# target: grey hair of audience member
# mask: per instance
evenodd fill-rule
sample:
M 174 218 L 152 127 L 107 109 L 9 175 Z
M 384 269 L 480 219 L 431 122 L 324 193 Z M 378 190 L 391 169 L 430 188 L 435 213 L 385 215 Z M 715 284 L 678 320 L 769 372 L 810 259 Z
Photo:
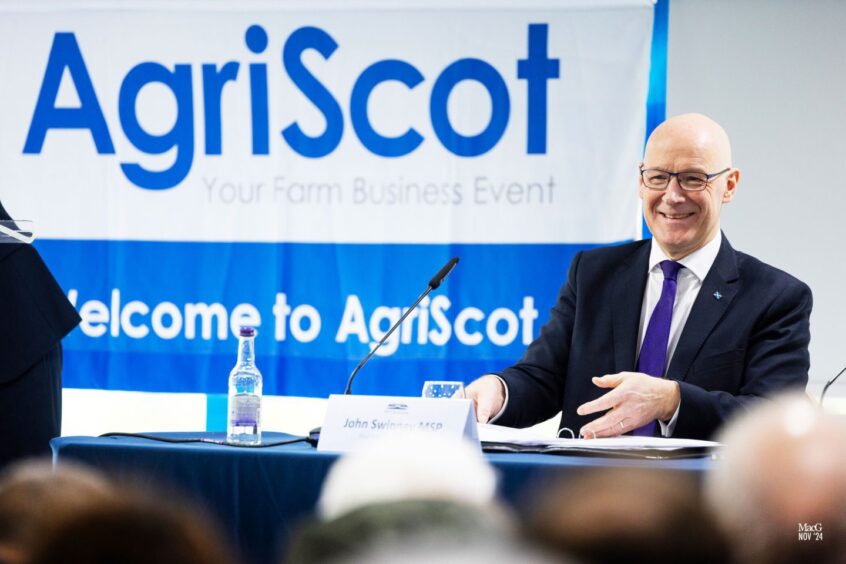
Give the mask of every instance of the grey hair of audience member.
M 506 512 L 495 500 L 496 476 L 478 448 L 470 443 L 418 434 L 398 434 L 382 438 L 338 460 L 331 469 L 325 481 L 318 504 L 319 521 L 302 526 L 291 542 L 286 561 L 306 564 L 337 561 L 344 558 L 356 558 L 385 546 L 409 546 L 421 543 L 455 546 L 483 538 L 488 543 L 511 541 L 513 526 Z
M 481 541 L 469 538 L 460 544 L 447 544 L 430 542 L 424 542 L 397 544 L 385 544 L 359 556 L 338 561 L 338 564 L 501 564 L 566 564 L 573 561 L 567 558 L 545 554 L 529 546 L 511 543 Z
M 414 499 L 370 504 L 348 512 L 334 519 L 306 524 L 294 535 L 289 545 L 285 561 L 294 564 L 317 564 L 353 560 L 363 562 L 369 561 L 367 555 L 384 550 L 389 555 L 392 548 L 397 550 L 396 554 L 406 554 L 405 547 L 428 546 L 443 550 L 447 547 L 461 547 L 468 544 L 506 546 L 514 539 L 513 530 L 509 523 L 501 519 L 498 512 L 485 511 L 481 508 L 451 501 Z
M 820 564 L 846 561 L 846 421 L 826 414 L 804 394 L 790 394 L 759 405 L 728 424 L 717 439 L 724 444 L 720 463 L 706 478 L 706 497 L 732 542 L 740 562 L 812 562 Z
M 492 468 L 483 457 L 480 450 L 468 442 L 441 439 L 423 435 L 398 435 L 376 441 L 359 451 L 344 456 L 333 465 L 324 483 L 318 505 L 318 513 L 324 519 L 331 519 L 353 510 L 370 504 L 413 499 L 444 500 L 480 507 L 489 507 L 495 504 L 496 477 Z
M 23 461 L 7 467 L 0 478 L 0 561 L 7 563 L 24 561 L 28 558 L 34 547 L 38 546 L 49 531 L 75 516 L 79 511 L 112 498 L 115 492 L 111 483 L 104 477 L 85 467 L 63 463 L 54 468 L 50 460 Z
M 538 484 L 534 502 L 529 508 L 525 532 L 528 539 L 557 554 L 596 564 L 627 562 L 673 563 L 686 564 L 725 562 L 729 555 L 728 547 L 713 518 L 704 507 L 694 477 L 667 470 L 628 468 L 591 470 Z

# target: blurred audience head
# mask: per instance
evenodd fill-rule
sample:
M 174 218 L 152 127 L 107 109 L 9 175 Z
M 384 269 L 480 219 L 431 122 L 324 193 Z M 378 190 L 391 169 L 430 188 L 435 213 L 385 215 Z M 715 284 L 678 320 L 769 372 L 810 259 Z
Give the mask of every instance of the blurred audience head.
M 462 544 L 450 543 L 446 544 L 429 541 L 407 543 L 400 545 L 387 543 L 376 547 L 372 550 L 346 559 L 339 560 L 337 564 L 511 564 L 566 564 L 571 560 L 545 554 L 529 546 L 514 543 L 492 542 L 485 539 L 467 538 Z
M 790 394 L 759 405 L 731 422 L 717 439 L 724 444 L 721 462 L 706 480 L 706 496 L 733 544 L 738 560 L 742 562 L 811 562 L 821 564 L 846 561 L 846 422 L 826 414 L 803 394 Z
M 595 470 L 555 483 L 547 484 L 537 492 L 527 520 L 526 532 L 528 539 L 558 555 L 570 556 L 585 563 L 650 562 L 665 564 L 677 562 L 686 564 L 724 562 L 728 559 L 728 548 L 712 517 L 705 509 L 694 477 L 686 477 L 677 472 L 632 468 Z
M 445 500 L 484 508 L 495 502 L 496 478 L 493 470 L 476 447 L 462 441 L 451 441 L 415 435 L 413 440 L 399 436 L 377 441 L 363 449 L 343 457 L 332 467 L 324 483 L 318 505 L 319 516 L 325 519 L 331 519 L 357 508 L 376 503 L 414 499 Z
M 114 496 L 113 487 L 107 480 L 93 471 L 80 466 L 64 463 L 54 468 L 50 460 L 22 462 L 8 467 L 0 477 L 0 562 L 13 563 L 25 561 L 35 547 L 41 543 L 46 532 L 61 525 L 65 521 L 74 517 L 80 511 L 108 500 Z
M 497 513 L 492 514 L 479 507 L 443 500 L 414 499 L 371 504 L 360 507 L 328 521 L 315 521 L 303 527 L 290 543 L 285 561 L 294 564 L 312 564 L 338 562 L 367 562 L 399 555 L 405 556 L 424 547 L 436 548 L 440 552 L 448 552 L 471 545 L 476 546 L 508 546 L 512 538 L 509 529 Z
M 224 541 L 222 533 L 207 520 L 199 516 L 187 505 L 170 498 L 158 498 L 129 489 L 119 496 L 77 512 L 72 521 L 66 521 L 44 537 L 40 547 L 33 552 L 30 564 L 52 564 L 58 562 L 69 564 L 149 564 L 232 564 L 236 559 Z
M 332 467 L 325 481 L 318 505 L 319 521 L 305 525 L 290 543 L 286 561 L 301 564 L 324 562 L 357 561 L 373 551 L 397 550 L 396 554 L 405 553 L 410 547 L 424 544 L 443 548 L 460 546 L 469 542 L 506 543 L 512 539 L 510 522 L 495 500 L 496 479 L 494 473 L 477 448 L 463 442 L 441 440 L 434 438 L 397 436 L 376 441 L 366 448 L 343 457 Z

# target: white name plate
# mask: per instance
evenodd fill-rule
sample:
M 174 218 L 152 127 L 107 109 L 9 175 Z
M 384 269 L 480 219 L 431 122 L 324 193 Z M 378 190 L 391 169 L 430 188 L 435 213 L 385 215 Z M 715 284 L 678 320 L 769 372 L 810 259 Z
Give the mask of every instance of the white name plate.
M 467 399 L 437 399 L 406 397 L 343 395 L 330 395 L 325 419 L 322 427 L 317 451 L 352 452 L 378 438 L 401 433 L 409 435 L 423 434 L 457 440 L 465 439 L 480 447 L 475 416 L 471 401 Z

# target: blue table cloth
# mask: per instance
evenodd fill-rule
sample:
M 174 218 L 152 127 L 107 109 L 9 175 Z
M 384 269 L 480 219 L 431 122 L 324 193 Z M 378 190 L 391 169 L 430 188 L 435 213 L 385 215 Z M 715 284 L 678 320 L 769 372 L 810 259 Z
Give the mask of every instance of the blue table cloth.
M 338 455 L 318 452 L 306 442 L 265 448 L 240 448 L 208 443 L 166 443 L 131 437 L 61 437 L 51 442 L 55 462 L 76 461 L 98 468 L 121 480 L 127 479 L 136 485 L 174 491 L 198 504 L 200 510 L 220 522 L 231 536 L 231 541 L 249 563 L 277 562 L 291 535 L 302 522 L 313 514 L 324 478 Z M 715 462 L 706 458 L 675 460 L 644 460 L 520 453 L 495 453 L 485 455 L 499 475 L 500 495 L 508 504 L 517 505 L 534 484 L 565 474 L 602 467 L 633 467 L 662 469 L 686 473 L 701 477 Z M 160 437 L 223 439 L 222 433 L 158 433 Z M 263 433 L 264 442 L 282 441 L 293 437 L 280 433 Z

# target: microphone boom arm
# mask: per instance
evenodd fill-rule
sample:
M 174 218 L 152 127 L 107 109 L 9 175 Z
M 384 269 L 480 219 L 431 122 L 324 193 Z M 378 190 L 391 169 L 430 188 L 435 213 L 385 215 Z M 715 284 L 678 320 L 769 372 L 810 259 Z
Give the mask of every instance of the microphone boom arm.
M 348 381 L 343 395 L 350 395 L 352 383 L 359 370 L 364 366 L 375 353 L 386 341 L 391 334 L 399 327 L 412 311 L 414 311 L 420 303 L 430 292 L 438 287 L 454 268 L 459 261 L 458 257 L 452 257 L 429 282 L 427 289 L 423 292 L 414 304 L 404 312 L 400 318 L 387 332 L 356 367 L 351 374 Z
M 357 373 L 369 360 L 388 338 L 402 323 L 424 298 L 429 295 L 433 288 L 430 285 L 411 307 L 407 309 L 395 325 L 390 328 L 390 329 L 356 367 L 351 374 L 347 383 L 344 395 L 350 395 L 352 383 Z
M 826 383 L 822 391 L 820 398 L 820 406 L 822 406 L 826 394 L 830 386 L 846 371 L 846 367 L 844 367 L 837 375 Z

